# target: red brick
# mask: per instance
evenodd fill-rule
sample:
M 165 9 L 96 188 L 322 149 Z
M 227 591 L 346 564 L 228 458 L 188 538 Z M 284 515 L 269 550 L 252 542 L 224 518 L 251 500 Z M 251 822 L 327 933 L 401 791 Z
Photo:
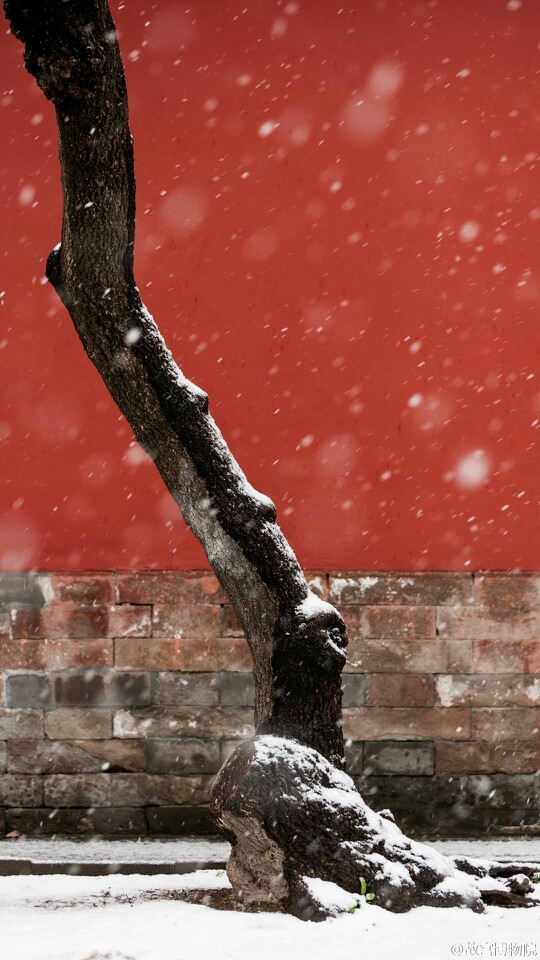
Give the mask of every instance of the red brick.
M 74 574 L 67 573 L 63 574 L 48 574 L 54 600 L 71 601 L 82 605 L 95 603 L 104 604 L 112 603 L 114 599 L 114 588 L 113 573 Z
M 67 601 L 55 601 L 41 609 L 19 609 L 11 612 L 12 634 L 14 638 L 43 638 L 96 639 L 108 636 L 149 635 L 151 628 L 151 610 L 150 606 L 130 605 L 84 605 Z
M 505 620 L 509 616 L 514 617 L 516 613 L 525 613 L 540 609 L 540 577 L 526 574 L 507 575 L 495 574 L 478 575 L 475 579 L 474 591 L 477 602 L 491 612 L 496 618 Z
M 106 635 L 108 622 L 108 611 L 106 607 L 89 605 L 85 606 L 68 601 L 55 601 L 41 609 L 21 609 L 12 611 L 12 635 L 16 638 L 54 638 L 59 637 L 82 638 L 100 637 Z
M 473 595 L 473 581 L 471 575 L 447 573 L 376 574 L 367 573 L 362 575 L 357 572 L 331 573 L 330 580 L 330 600 L 340 605 L 355 604 L 384 604 L 434 606 L 469 602 Z
M 147 637 L 151 636 L 152 630 L 152 608 L 149 606 L 123 604 L 109 608 L 109 619 L 108 630 L 106 635 L 112 637 Z
M 360 607 L 349 606 L 341 608 L 340 612 L 346 624 L 347 629 L 347 633 L 349 640 L 353 640 L 358 639 L 361 635 L 361 614 Z
M 540 635 L 538 640 L 473 640 L 473 660 L 474 670 L 479 673 L 540 673 Z
M 139 573 L 117 573 L 117 597 L 120 602 L 144 603 L 207 604 L 224 603 L 226 598 L 216 578 L 212 573 L 204 571 L 150 571 Z
M 532 740 L 540 738 L 540 707 L 526 708 L 509 707 L 488 709 L 472 708 L 472 739 L 493 741 L 520 740 Z
M 366 707 L 362 708 L 344 710 L 344 723 L 343 730 L 345 738 L 354 740 L 407 739 L 419 738 L 432 740 L 438 738 L 459 740 L 470 739 L 470 717 L 468 708 L 451 708 L 447 709 L 438 707 L 414 708 Z
M 157 637 L 192 638 L 209 638 L 221 636 L 222 622 L 222 609 L 220 605 L 175 605 L 158 605 L 153 607 L 153 635 Z
M 439 701 L 444 706 L 458 706 L 462 705 L 479 706 L 499 706 L 510 705 L 525 706 L 534 705 L 540 700 L 540 678 L 532 676 L 520 676 L 494 675 L 475 676 L 455 674 L 453 675 L 441 675 L 436 678 L 436 688 Z
M 57 670 L 80 667 L 105 667 L 113 665 L 113 639 L 92 639 L 82 640 L 60 639 L 43 640 L 45 669 L 50 670 Z
M 536 742 L 518 742 L 512 741 L 506 745 L 481 742 L 462 743 L 452 742 L 436 742 L 435 747 L 436 772 L 461 774 L 476 773 L 536 773 L 540 768 L 540 744 Z
M 233 608 L 229 605 L 225 605 L 223 608 L 222 627 L 222 635 L 225 637 L 243 637 L 244 635 Z
M 304 571 L 304 573 L 309 589 L 318 596 L 324 599 L 328 599 L 329 587 L 328 576 L 326 572 L 318 570 L 320 571 Z
M 42 642 L 38 640 L 21 639 L 23 640 L 12 640 L 8 641 L 0 640 L 0 669 L 5 670 L 40 670 L 45 668 L 45 661 L 44 650 Z
M 401 639 L 410 638 L 419 639 L 435 638 L 435 609 L 430 607 L 412 606 L 367 606 L 362 609 L 362 616 L 361 625 L 362 635 L 369 638 L 396 638 Z
M 366 706 L 405 706 L 424 707 L 432 704 L 434 699 L 434 682 L 433 677 L 426 674 L 382 674 L 368 674 L 367 682 Z
M 426 641 L 406 640 L 385 640 L 366 639 L 348 642 L 346 672 L 416 673 L 465 673 L 470 671 L 472 660 L 472 646 L 470 641 L 450 639 L 439 639 Z
M 437 625 L 440 635 L 472 639 L 511 640 L 540 640 L 540 608 L 529 613 L 524 613 L 518 609 L 509 610 L 504 618 L 497 614 L 495 616 L 489 608 L 477 606 L 458 608 L 439 608 L 437 612 Z
M 246 641 L 239 638 L 184 639 L 160 638 L 152 638 L 147 640 L 126 638 L 115 640 L 115 666 L 120 669 L 151 670 L 176 670 L 188 672 L 199 672 L 227 670 L 234 671 L 247 671 L 252 669 L 252 662 Z

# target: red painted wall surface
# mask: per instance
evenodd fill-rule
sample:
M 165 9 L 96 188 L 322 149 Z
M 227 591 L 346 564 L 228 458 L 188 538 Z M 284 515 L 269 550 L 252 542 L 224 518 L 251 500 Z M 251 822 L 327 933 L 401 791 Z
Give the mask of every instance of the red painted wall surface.
M 209 391 L 213 413 L 253 483 L 276 499 L 285 531 L 304 564 L 369 569 L 539 568 L 538 526 L 540 391 L 539 369 L 540 245 L 540 6 L 533 0 L 380 0 L 260 2 L 209 0 L 191 7 L 172 0 L 113 4 L 126 61 L 138 176 L 137 274 L 140 288 L 185 373 Z M 2 485 L 0 557 L 1 568 L 200 567 L 205 559 L 81 349 L 68 316 L 43 280 L 44 258 L 60 237 L 59 175 L 52 110 L 23 69 L 20 45 L 5 33 L 0 38 L 1 345 L 0 362 Z

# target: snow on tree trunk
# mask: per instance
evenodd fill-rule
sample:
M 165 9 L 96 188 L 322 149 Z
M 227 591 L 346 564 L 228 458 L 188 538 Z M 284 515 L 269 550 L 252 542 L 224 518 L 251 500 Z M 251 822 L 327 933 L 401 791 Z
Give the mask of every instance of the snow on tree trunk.
M 481 909 L 480 887 L 450 861 L 404 838 L 388 814 L 373 814 L 344 773 L 340 676 L 345 661 L 346 629 L 339 612 L 310 592 L 295 556 L 277 525 L 274 503 L 251 487 L 208 412 L 208 396 L 182 374 L 140 298 L 134 279 L 135 182 L 124 73 L 114 25 L 106 0 L 3 0 L 13 34 L 24 44 L 25 65 L 56 110 L 64 205 L 61 241 L 47 259 L 47 276 L 67 308 L 84 347 L 142 447 L 148 452 L 191 529 L 203 546 L 245 632 L 254 659 L 256 738 L 233 754 L 218 778 L 212 799 L 215 817 L 234 845 L 228 872 L 234 887 L 244 899 L 278 903 L 300 916 L 322 917 L 329 911 L 319 900 L 317 878 L 356 892 L 365 883 L 383 906 L 400 911 L 419 903 L 462 904 Z M 497 892 L 526 902 L 524 891 L 506 890 L 501 880 Z M 464 863 L 471 874 L 487 870 Z

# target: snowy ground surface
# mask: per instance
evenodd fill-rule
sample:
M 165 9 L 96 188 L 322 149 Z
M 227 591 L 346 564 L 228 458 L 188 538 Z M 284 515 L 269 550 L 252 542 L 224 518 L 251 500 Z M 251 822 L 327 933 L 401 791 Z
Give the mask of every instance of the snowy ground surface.
M 202 839 L 198 837 L 167 840 L 142 838 L 138 840 L 109 840 L 101 838 L 94 838 L 86 840 L 46 838 L 38 839 L 22 837 L 16 840 L 0 840 L 0 860 L 13 860 L 26 859 L 42 863 L 59 863 L 63 862 L 76 863 L 137 863 L 145 864 L 189 862 L 202 862 L 209 864 L 225 862 L 229 856 L 230 847 L 228 843 L 217 839 Z
M 481 917 L 467 910 L 420 908 L 405 915 L 393 915 L 372 904 L 362 904 L 355 914 L 345 914 L 321 924 L 302 922 L 291 917 L 276 914 L 225 912 L 166 898 L 180 886 L 178 876 L 90 878 L 53 876 L 0 878 L 0 920 L 1 956 L 7 960 L 209 960 L 214 957 L 224 960 L 300 960 L 304 957 L 316 960 L 368 957 L 372 960 L 445 960 L 454 956 L 535 956 L 540 954 L 540 909 L 506 910 L 491 907 Z M 182 888 L 225 887 L 227 880 L 219 871 L 200 871 L 180 879 Z
M 219 839 L 194 837 L 169 840 L 143 838 L 136 840 L 111 840 L 95 838 L 85 840 L 69 839 L 37 839 L 21 837 L 17 840 L 0 840 L 0 860 L 17 860 L 26 859 L 41 863 L 137 863 L 146 864 L 198 862 L 209 866 L 227 861 L 230 849 L 229 844 Z M 485 840 L 449 840 L 429 842 L 432 847 L 447 855 L 467 855 L 479 858 L 505 860 L 540 861 L 540 838 L 520 839 L 495 837 Z

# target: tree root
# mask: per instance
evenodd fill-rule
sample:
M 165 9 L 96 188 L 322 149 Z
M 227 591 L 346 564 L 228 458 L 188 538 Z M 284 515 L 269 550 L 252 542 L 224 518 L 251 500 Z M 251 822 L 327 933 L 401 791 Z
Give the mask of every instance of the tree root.
M 369 893 L 371 901 L 393 912 L 404 912 L 416 906 L 464 906 L 481 913 L 485 903 L 512 907 L 540 905 L 530 894 L 534 888 L 530 878 L 540 866 L 495 863 L 490 861 L 446 857 L 426 845 L 409 840 L 396 825 L 390 811 L 373 812 L 365 803 L 350 778 L 316 751 L 289 739 L 267 735 L 257 736 L 240 747 L 222 768 L 213 790 L 212 809 L 221 830 L 233 844 L 227 871 L 234 890 L 243 902 L 278 904 L 286 911 L 303 919 L 319 920 L 336 913 L 317 892 L 321 885 L 310 881 L 327 881 L 352 894 Z

